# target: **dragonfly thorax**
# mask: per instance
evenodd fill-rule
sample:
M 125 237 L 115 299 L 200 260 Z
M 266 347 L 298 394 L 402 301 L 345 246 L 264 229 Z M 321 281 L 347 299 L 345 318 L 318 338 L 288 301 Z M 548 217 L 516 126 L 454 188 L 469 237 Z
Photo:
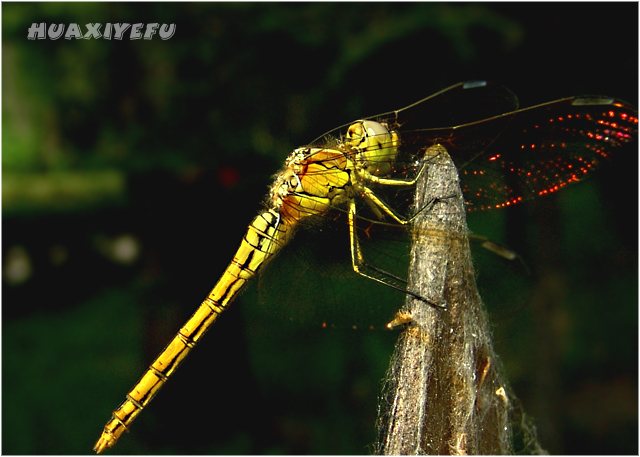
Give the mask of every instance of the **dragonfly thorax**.
M 280 212 L 284 222 L 294 223 L 307 216 L 325 214 L 331 207 L 340 206 L 353 197 L 353 189 L 351 177 L 351 173 L 354 168 L 352 161 L 341 151 L 335 149 L 315 148 L 297 148 L 287 159 L 285 168 L 277 175 L 270 191 L 270 202 L 272 207 Z

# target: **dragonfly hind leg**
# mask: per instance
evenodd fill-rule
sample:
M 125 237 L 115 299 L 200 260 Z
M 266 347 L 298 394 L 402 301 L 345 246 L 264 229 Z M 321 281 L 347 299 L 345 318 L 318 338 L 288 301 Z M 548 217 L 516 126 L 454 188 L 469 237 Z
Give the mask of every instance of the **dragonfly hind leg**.
M 433 301 L 419 295 L 407 289 L 407 284 L 406 280 L 376 267 L 365 263 L 360 247 L 356 230 L 356 210 L 355 201 L 351 200 L 349 210 L 349 229 L 351 249 L 351 256 L 353 271 L 362 276 L 387 286 L 425 302 L 434 307 L 444 309 L 446 308 L 446 303 Z

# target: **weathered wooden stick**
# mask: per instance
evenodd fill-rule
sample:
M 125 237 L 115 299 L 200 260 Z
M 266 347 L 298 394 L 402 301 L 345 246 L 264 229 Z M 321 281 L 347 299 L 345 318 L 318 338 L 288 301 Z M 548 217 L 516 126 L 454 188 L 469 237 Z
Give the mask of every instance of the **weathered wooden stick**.
M 427 151 L 427 164 L 417 185 L 416 209 L 432 201 L 429 208 L 416 215 L 408 288 L 432 303 L 446 303 L 446 309 L 439 309 L 428 303 L 408 296 L 403 310 L 398 313 L 397 323 L 407 322 L 399 338 L 392 358 L 379 408 L 377 454 L 513 454 L 513 449 L 509 414 L 512 409 L 512 400 L 506 384 L 500 376 L 482 301 L 477 290 L 469 247 L 464 204 L 456 168 L 443 146 L 434 146 Z

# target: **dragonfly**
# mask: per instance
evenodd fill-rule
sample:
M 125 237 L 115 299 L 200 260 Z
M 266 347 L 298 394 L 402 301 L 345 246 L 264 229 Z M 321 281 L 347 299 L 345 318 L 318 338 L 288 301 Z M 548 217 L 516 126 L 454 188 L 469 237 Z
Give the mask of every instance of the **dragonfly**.
M 94 448 L 97 453 L 112 447 L 163 386 L 220 315 L 308 220 L 339 213 L 345 216 L 349 239 L 351 268 L 357 274 L 425 301 L 436 308 L 446 308 L 446 303 L 424 298 L 407 289 L 405 280 L 367 262 L 361 248 L 362 223 L 394 225 L 410 229 L 415 207 L 398 205 L 395 196 L 412 191 L 423 170 L 435 154 L 448 153 L 457 168 L 467 210 L 473 211 L 503 208 L 537 197 L 553 193 L 586 177 L 637 137 L 638 111 L 626 102 L 607 96 L 568 97 L 520 110 L 516 95 L 504 86 L 489 82 L 477 81 L 456 84 L 404 108 L 358 120 L 332 130 L 305 146 L 295 149 L 288 157 L 270 187 L 265 206 L 250 223 L 233 258 L 210 293 L 145 372 L 110 418 Z M 426 211 L 439 201 L 435 198 L 417 210 Z

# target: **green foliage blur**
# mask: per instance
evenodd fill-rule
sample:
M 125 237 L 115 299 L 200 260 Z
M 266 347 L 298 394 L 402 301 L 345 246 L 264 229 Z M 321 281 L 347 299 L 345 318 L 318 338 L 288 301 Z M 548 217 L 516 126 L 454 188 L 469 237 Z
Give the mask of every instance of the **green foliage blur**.
M 462 80 L 485 79 L 505 83 L 527 106 L 570 95 L 603 94 L 637 103 L 638 63 L 638 3 L 527 4 L 443 3 L 52 3 L 2 3 L 2 453 L 7 454 L 89 454 L 111 412 L 209 290 L 232 256 L 246 226 L 260 206 L 270 180 L 291 149 L 356 118 L 399 108 Z M 496 345 L 513 390 L 537 425 L 542 446 L 552 453 L 591 454 L 637 454 L 638 285 L 637 252 L 637 152 L 632 148 L 593 178 L 553 197 L 495 213 L 470 217 L 470 229 L 516 249 L 528 264 L 527 272 L 478 253 L 477 280 L 492 317 Z M 260 310 L 253 286 L 234 304 L 117 445 L 113 454 L 361 454 L 373 452 L 378 395 L 397 334 L 303 328 Z M 156 32 L 151 40 L 73 39 L 27 40 L 29 27 L 40 24 L 102 23 L 143 23 L 176 24 L 175 36 L 163 41 Z

